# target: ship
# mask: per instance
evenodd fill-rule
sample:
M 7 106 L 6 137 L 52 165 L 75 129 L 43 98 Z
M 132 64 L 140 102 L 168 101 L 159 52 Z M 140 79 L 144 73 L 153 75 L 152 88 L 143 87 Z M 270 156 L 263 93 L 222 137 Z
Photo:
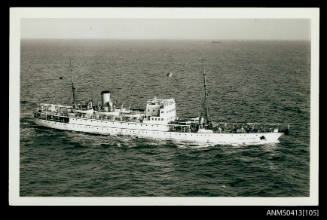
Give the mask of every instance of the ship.
M 91 101 L 87 102 L 76 102 L 73 76 L 71 81 L 72 97 L 72 105 L 67 105 L 40 103 L 34 112 L 34 121 L 39 126 L 55 129 L 104 135 L 121 136 L 131 136 L 137 138 L 178 141 L 196 143 L 206 143 L 216 145 L 257 145 L 275 143 L 279 143 L 279 138 L 284 134 L 288 134 L 289 130 L 289 124 L 286 129 L 281 123 L 235 123 L 217 122 L 211 121 L 209 117 L 208 100 L 208 92 L 205 67 L 203 69 L 203 79 L 204 97 L 201 106 L 201 113 L 196 117 L 183 118 L 177 117 L 176 110 L 176 103 L 174 98 L 159 98 L 155 97 L 147 100 L 145 109 L 119 106 L 121 107 L 116 106 L 117 100 L 113 101 L 111 92 L 107 90 L 101 92 L 101 102 L 96 105 Z M 70 61 L 70 70 L 72 70 Z

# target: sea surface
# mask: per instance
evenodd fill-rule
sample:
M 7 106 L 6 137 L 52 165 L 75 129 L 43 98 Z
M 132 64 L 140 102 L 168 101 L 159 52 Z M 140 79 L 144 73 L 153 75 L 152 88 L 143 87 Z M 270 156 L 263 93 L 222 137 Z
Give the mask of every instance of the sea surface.
M 309 133 L 310 115 L 310 42 L 292 41 L 224 41 L 216 43 L 209 41 L 101 40 L 21 40 L 20 121 L 20 196 L 134 196 L 223 197 L 288 197 L 309 196 L 310 152 L 310 137 Z M 119 105 L 145 108 L 146 100 L 154 97 L 163 98 L 176 98 L 178 117 L 198 116 L 202 99 L 204 95 L 202 73 L 204 65 L 206 69 L 209 92 L 209 112 L 212 120 L 226 122 L 284 122 L 292 124 L 289 136 L 281 136 L 279 144 L 253 146 L 201 145 L 128 137 L 103 136 L 38 127 L 33 122 L 33 111 L 39 103 L 72 104 L 71 86 L 71 75 L 75 83 L 77 99 L 98 102 L 102 90 L 110 90 L 113 98 L 118 100 Z M 69 69 L 69 58 L 72 62 L 73 75 Z M 173 73 L 171 77 L 166 77 L 169 72 Z

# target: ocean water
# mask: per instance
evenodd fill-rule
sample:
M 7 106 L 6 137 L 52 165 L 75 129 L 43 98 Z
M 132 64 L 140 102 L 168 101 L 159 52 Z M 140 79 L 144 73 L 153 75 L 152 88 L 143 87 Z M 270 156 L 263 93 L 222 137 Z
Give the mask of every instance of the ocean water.
M 20 121 L 20 196 L 193 196 L 264 197 L 309 196 L 310 118 L 310 43 L 298 41 L 223 41 L 219 44 L 208 41 L 98 40 L 22 40 L 21 44 Z M 202 70 L 205 64 L 209 91 L 209 111 L 211 120 L 229 122 L 286 122 L 291 124 L 291 131 L 289 135 L 280 137 L 280 144 L 261 145 L 257 146 L 197 145 L 167 141 L 96 135 L 37 127 L 33 122 L 33 111 L 39 103 L 70 104 L 72 99 L 69 66 L 70 57 L 72 62 L 77 99 L 99 101 L 101 90 L 110 90 L 114 99 L 125 106 L 144 107 L 146 100 L 155 96 L 159 98 L 175 97 L 178 117 L 198 116 L 203 95 Z M 166 77 L 169 72 L 174 73 L 171 78 Z

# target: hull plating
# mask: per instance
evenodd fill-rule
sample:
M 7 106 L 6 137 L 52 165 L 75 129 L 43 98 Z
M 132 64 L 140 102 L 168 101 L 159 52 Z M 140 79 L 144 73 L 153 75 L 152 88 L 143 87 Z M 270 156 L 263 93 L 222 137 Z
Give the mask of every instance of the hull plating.
M 279 138 L 283 133 L 270 132 L 268 133 L 196 133 L 174 132 L 165 131 L 163 127 L 157 130 L 151 130 L 152 128 L 135 129 L 135 124 L 128 127 L 123 123 L 115 122 L 116 126 L 110 125 L 105 126 L 103 125 L 96 125 L 84 123 L 79 123 L 76 121 L 73 123 L 64 123 L 39 119 L 35 118 L 35 123 L 41 126 L 62 130 L 76 131 L 81 132 L 91 133 L 105 135 L 126 135 L 138 137 L 168 140 L 172 140 L 193 142 L 212 143 L 212 144 L 231 145 L 237 144 L 238 145 L 255 145 L 271 143 L 279 143 Z

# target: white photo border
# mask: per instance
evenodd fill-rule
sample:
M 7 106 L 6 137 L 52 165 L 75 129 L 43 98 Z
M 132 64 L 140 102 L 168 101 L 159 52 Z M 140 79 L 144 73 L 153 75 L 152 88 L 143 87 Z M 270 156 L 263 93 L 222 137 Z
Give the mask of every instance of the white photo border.
M 38 206 L 45 205 L 65 205 L 69 206 L 74 205 L 110 205 L 114 206 L 119 205 L 175 205 L 236 206 L 317 206 L 319 202 L 319 112 L 319 24 L 319 16 L 320 12 L 319 8 L 10 8 L 10 30 L 9 107 L 9 205 L 34 205 Z M 311 85 L 310 108 L 310 193 L 309 197 L 21 197 L 20 194 L 20 129 L 20 62 L 21 20 L 25 18 L 55 18 L 76 19 L 81 18 L 86 19 L 132 19 L 244 19 L 309 19 L 311 23 L 310 27 L 311 53 Z

